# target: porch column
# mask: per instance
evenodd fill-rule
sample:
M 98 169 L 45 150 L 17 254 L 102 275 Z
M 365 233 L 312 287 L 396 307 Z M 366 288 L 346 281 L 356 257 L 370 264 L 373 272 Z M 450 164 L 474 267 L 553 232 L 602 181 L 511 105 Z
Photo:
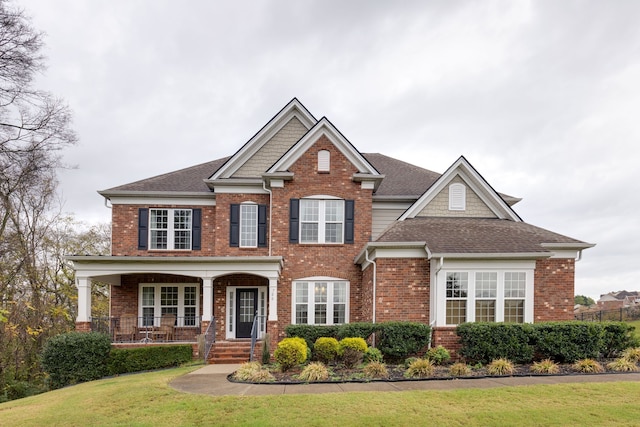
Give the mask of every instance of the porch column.
M 91 322 L 91 280 L 87 277 L 80 277 L 76 279 L 76 283 L 78 290 L 78 314 L 76 322 Z
M 268 321 L 278 321 L 277 310 L 277 278 L 269 278 L 269 294 L 268 317 Z
M 202 278 L 203 282 L 203 309 L 202 322 L 211 322 L 213 318 L 213 278 Z

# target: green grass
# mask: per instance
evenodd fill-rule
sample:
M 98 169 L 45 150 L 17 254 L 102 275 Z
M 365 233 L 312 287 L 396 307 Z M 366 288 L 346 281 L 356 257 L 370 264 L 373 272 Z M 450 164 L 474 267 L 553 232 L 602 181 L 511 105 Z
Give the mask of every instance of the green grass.
M 137 426 L 224 425 L 306 425 L 310 426 L 341 425 L 391 426 L 400 425 L 516 425 L 521 426 L 546 425 L 637 425 L 640 413 L 637 397 L 640 393 L 640 382 L 567 384 L 496 388 L 476 390 L 349 393 L 310 395 L 247 396 L 231 396 L 217 397 L 179 393 L 166 384 L 173 378 L 191 371 L 196 367 L 187 367 L 106 379 L 78 385 L 27 398 L 0 404 L 0 425 L 31 426 L 46 426 L 129 425 Z

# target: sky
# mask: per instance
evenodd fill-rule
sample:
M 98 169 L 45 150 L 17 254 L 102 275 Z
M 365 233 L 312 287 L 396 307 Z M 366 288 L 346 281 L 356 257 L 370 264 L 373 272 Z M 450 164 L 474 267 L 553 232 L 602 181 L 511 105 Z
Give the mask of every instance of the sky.
M 365 1 L 261 1 L 55 0 L 13 0 L 31 16 L 34 27 L 44 32 L 48 69 L 38 78 L 37 86 L 66 100 L 73 112 L 79 144 L 64 151 L 64 161 L 76 168 L 60 171 L 60 188 L 65 211 L 88 223 L 110 222 L 110 213 L 98 191 L 233 154 L 294 96 L 318 118 L 325 116 L 363 153 L 378 152 L 442 173 L 462 154 L 497 191 L 524 199 L 513 208 L 526 222 L 594 244 L 576 265 L 576 292 L 597 299 L 600 294 L 620 290 L 640 290 L 640 125 L 640 2 L 636 1 Z

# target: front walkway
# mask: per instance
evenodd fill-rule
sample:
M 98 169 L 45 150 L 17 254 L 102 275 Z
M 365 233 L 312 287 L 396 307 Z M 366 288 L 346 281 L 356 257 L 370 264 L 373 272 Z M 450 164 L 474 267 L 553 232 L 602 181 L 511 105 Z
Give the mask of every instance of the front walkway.
M 203 394 L 219 396 L 224 395 L 236 395 L 240 396 L 294 394 L 312 394 L 359 391 L 399 391 L 422 390 L 449 390 L 465 388 L 491 388 L 496 387 L 572 383 L 582 383 L 628 381 L 640 381 L 640 373 L 600 374 L 589 374 L 557 376 L 509 377 L 468 379 L 434 380 L 426 380 L 391 382 L 345 383 L 317 384 L 293 384 L 289 385 L 275 384 L 246 384 L 229 382 L 226 377 L 237 369 L 240 365 L 209 365 L 175 379 L 168 385 L 179 391 L 197 394 Z

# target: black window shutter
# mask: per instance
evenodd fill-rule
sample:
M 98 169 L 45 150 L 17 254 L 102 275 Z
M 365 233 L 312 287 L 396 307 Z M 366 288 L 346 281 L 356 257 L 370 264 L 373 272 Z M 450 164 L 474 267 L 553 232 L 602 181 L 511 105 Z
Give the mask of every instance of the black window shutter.
M 148 250 L 148 230 L 149 216 L 149 212 L 148 208 L 139 208 L 138 227 L 138 250 Z
M 192 209 L 192 250 L 201 250 L 201 217 L 202 213 L 201 209 Z
M 239 236 L 240 214 L 240 204 L 231 204 L 230 219 L 230 238 L 229 242 L 231 247 L 239 247 Z
M 289 233 L 289 243 L 298 243 L 299 237 L 298 239 L 299 229 L 299 199 L 290 199 L 290 210 Z
M 345 200 L 345 243 L 349 244 L 353 244 L 354 242 L 354 200 Z
M 258 205 L 258 247 L 267 247 L 267 205 Z

